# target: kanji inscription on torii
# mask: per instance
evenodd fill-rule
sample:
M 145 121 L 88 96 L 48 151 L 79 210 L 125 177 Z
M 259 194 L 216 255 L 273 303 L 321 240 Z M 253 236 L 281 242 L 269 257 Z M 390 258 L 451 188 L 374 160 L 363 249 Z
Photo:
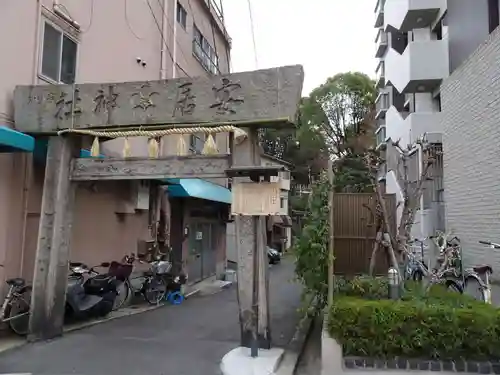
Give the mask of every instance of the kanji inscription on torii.
M 224 76 L 221 80 L 222 85 L 218 86 L 214 86 L 212 89 L 214 93 L 216 98 L 216 102 L 209 107 L 211 108 L 215 108 L 218 114 L 236 114 L 235 105 L 239 104 L 244 103 L 244 99 L 241 97 L 235 96 L 242 87 L 240 83 L 234 83 Z
M 177 101 L 173 112 L 173 116 L 177 116 L 175 115 L 179 112 L 182 116 L 188 114 L 192 114 L 196 106 L 195 100 L 196 96 L 192 92 L 192 82 L 187 82 L 179 85 Z
M 99 113 L 97 112 L 106 111 L 111 112 L 117 105 L 117 99 L 119 94 L 115 92 L 115 89 L 113 85 L 109 85 L 108 90 L 100 89 L 97 91 L 97 95 L 94 99 L 95 106 L 94 108 L 94 112 Z
M 207 77 L 180 78 L 165 80 L 138 82 L 57 85 L 17 86 L 14 95 L 15 117 L 15 126 L 17 130 L 32 133 L 54 133 L 59 130 L 73 127 L 78 128 L 92 128 L 166 125 L 186 124 L 255 123 L 259 126 L 290 127 L 296 120 L 298 104 L 300 100 L 304 75 L 302 66 L 296 65 L 269 69 Z M 56 94 L 56 99 L 53 103 L 47 100 L 47 95 L 52 92 Z M 66 99 L 61 102 L 57 102 L 60 93 Z M 77 97 L 75 105 L 67 101 Z M 54 121 L 54 116 L 57 112 L 58 121 Z
M 68 93 L 61 91 L 57 97 L 52 93 L 47 94 L 47 100 L 51 102 L 55 103 L 55 109 L 54 118 L 61 120 L 72 118 L 71 114 L 73 113 L 74 116 L 80 116 L 82 112 L 80 105 L 81 100 L 79 91 L 80 90 L 76 89 L 73 94 L 73 98 L 68 98 Z

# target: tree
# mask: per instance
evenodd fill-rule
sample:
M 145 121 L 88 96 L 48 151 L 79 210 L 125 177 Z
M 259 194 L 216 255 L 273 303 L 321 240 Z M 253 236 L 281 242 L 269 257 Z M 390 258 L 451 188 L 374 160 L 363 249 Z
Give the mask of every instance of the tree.
M 375 94 L 374 82 L 365 74 L 357 72 L 340 73 L 328 79 L 325 83 L 312 91 L 303 113 L 316 125 L 320 127 L 330 148 L 331 153 L 339 159 L 355 152 L 351 140 L 360 135 L 361 125 L 373 109 Z
M 365 154 L 373 146 L 374 138 L 373 133 L 375 126 L 373 113 L 375 94 L 374 82 L 365 74 L 357 72 L 336 74 L 312 92 L 303 113 L 320 129 L 334 159 L 335 176 L 334 185 L 337 192 L 358 192 L 373 191 L 369 175 L 369 171 L 363 160 Z

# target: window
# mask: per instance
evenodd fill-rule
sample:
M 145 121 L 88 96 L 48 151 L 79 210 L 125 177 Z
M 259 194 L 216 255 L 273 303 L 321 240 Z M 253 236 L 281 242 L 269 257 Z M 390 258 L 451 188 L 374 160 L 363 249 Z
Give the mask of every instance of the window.
M 186 29 L 187 19 L 187 12 L 182 5 L 178 2 L 177 3 L 177 13 L 176 18 L 177 16 L 177 22 L 185 29 Z
M 77 52 L 77 43 L 71 39 L 60 31 L 49 24 L 45 22 L 44 27 L 42 54 L 41 74 L 46 77 L 58 83 L 71 84 L 75 83 Z
M 207 71 L 213 74 L 217 74 L 219 70 L 218 67 L 218 57 L 214 48 L 210 44 L 206 38 L 202 34 L 195 24 L 193 34 L 193 54 Z
M 281 209 L 285 208 L 286 203 L 286 199 L 284 198 L 280 198 L 280 207 Z

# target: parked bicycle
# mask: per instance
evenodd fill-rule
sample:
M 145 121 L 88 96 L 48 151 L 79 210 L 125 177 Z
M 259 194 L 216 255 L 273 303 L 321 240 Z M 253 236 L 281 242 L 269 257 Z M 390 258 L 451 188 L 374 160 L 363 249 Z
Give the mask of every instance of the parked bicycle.
M 406 249 L 407 262 L 406 273 L 408 278 L 415 281 L 419 281 L 428 280 L 427 290 L 433 285 L 438 284 L 445 285 L 447 289 L 461 293 L 463 293 L 463 288 L 461 284 L 458 280 L 458 276 L 456 272 L 454 259 L 456 258 L 457 250 L 456 246 L 450 246 L 451 244 L 446 241 L 446 236 L 440 234 L 437 236 L 432 236 L 428 239 L 432 239 L 440 249 L 440 255 L 437 262 L 437 266 L 431 269 L 423 262 L 423 253 L 422 255 L 422 261 L 416 257 L 415 253 Z M 421 239 L 422 243 L 427 239 Z
M 133 252 L 131 255 L 125 255 L 121 262 L 111 261 L 108 273 L 115 276 L 119 282 L 118 285 L 119 301 L 115 303 L 114 310 L 119 309 L 131 295 L 142 294 L 145 300 L 151 304 L 158 304 L 165 296 L 167 292 L 167 286 L 165 280 L 160 272 L 163 271 L 163 267 L 158 267 L 157 263 L 150 263 L 150 269 L 139 275 L 131 277 L 135 262 L 142 263 L 147 263 L 137 257 Z
M 418 244 L 420 248 L 420 262 L 417 261 L 416 251 L 412 248 L 411 256 L 408 256 L 408 258 L 405 271 L 406 271 L 406 279 L 417 281 L 422 281 L 424 276 L 424 271 L 422 268 L 428 269 L 428 265 L 425 264 L 424 255 L 424 250 L 429 247 L 425 244 L 430 237 L 426 237 L 422 239 L 415 238 L 407 243 L 410 245 Z
M 5 297 L 0 309 L 0 321 L 9 325 L 10 329 L 17 334 L 23 336 L 29 334 L 29 323 L 30 311 L 31 293 L 32 287 L 26 284 L 25 278 L 12 278 L 5 281 L 9 288 L 7 294 Z
M 461 293 L 467 292 L 477 299 L 489 303 L 491 302 L 491 293 L 489 284 L 488 273 L 491 273 L 491 267 L 486 265 L 481 265 L 464 269 L 461 251 L 461 246 L 459 238 L 455 236 L 451 240 L 447 238 L 451 235 L 439 231 L 436 236 L 430 237 L 439 249 L 439 253 L 435 267 L 429 271 L 428 266 L 416 258 L 412 252 L 407 251 L 407 255 L 409 259 L 407 267 L 407 277 L 411 274 L 411 279 L 418 281 L 429 278 L 429 285 L 439 283 L 443 284 L 449 289 Z M 480 274 L 486 274 L 486 283 L 481 279 Z M 470 293 L 471 289 L 475 291 L 479 291 L 479 295 L 476 293 Z M 491 245 L 489 242 L 484 241 L 480 243 Z

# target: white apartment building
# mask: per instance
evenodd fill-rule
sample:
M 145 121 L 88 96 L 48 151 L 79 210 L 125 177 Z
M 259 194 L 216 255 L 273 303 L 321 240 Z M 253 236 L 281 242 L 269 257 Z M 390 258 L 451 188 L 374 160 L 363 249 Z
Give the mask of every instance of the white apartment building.
M 478 244 L 480 239 L 500 242 L 500 162 L 498 141 L 500 137 L 500 68 L 498 62 L 500 58 L 500 0 L 378 0 L 375 10 L 375 26 L 378 30 L 376 41 L 376 56 L 379 60 L 377 71 L 377 82 L 380 92 L 377 102 L 377 142 L 380 149 L 385 150 L 387 162 L 380 174 L 385 176 L 387 192 L 396 193 L 401 200 L 401 169 L 397 161 L 397 152 L 388 140 L 401 140 L 402 145 L 413 144 L 424 132 L 437 149 L 442 151 L 442 158 L 432 172 L 433 181 L 429 182 L 420 203 L 420 208 L 412 231 L 414 236 L 427 235 L 438 229 L 449 231 L 460 238 L 465 265 L 486 263 L 492 265 L 494 270 L 500 265 L 500 251 Z M 414 156 L 410 163 L 410 177 L 417 177 L 421 164 L 420 152 L 416 146 Z M 493 278 L 499 279 L 494 271 Z
M 414 143 L 425 134 L 427 139 L 437 148 L 441 148 L 442 134 L 440 99 L 440 84 L 449 74 L 448 44 L 446 18 L 447 0 L 378 0 L 375 9 L 375 26 L 377 30 L 375 55 L 378 59 L 376 84 L 379 90 L 379 94 L 376 100 L 376 118 L 378 126 L 376 133 L 378 147 L 385 152 L 387 162 L 381 173 L 385 179 L 387 192 L 396 194 L 398 200 L 402 202 L 403 196 L 402 192 L 404 173 L 399 156 L 399 152 L 389 141 L 399 141 L 402 148 L 411 145 L 412 149 L 408 167 L 409 181 L 416 181 L 421 172 L 422 151 Z M 420 203 L 419 209 L 412 232 L 416 236 L 428 235 L 438 229 L 443 229 L 442 176 L 440 163 L 436 163 L 433 173 L 434 181 L 429 183 Z M 402 208 L 398 212 L 398 223 L 401 215 Z

